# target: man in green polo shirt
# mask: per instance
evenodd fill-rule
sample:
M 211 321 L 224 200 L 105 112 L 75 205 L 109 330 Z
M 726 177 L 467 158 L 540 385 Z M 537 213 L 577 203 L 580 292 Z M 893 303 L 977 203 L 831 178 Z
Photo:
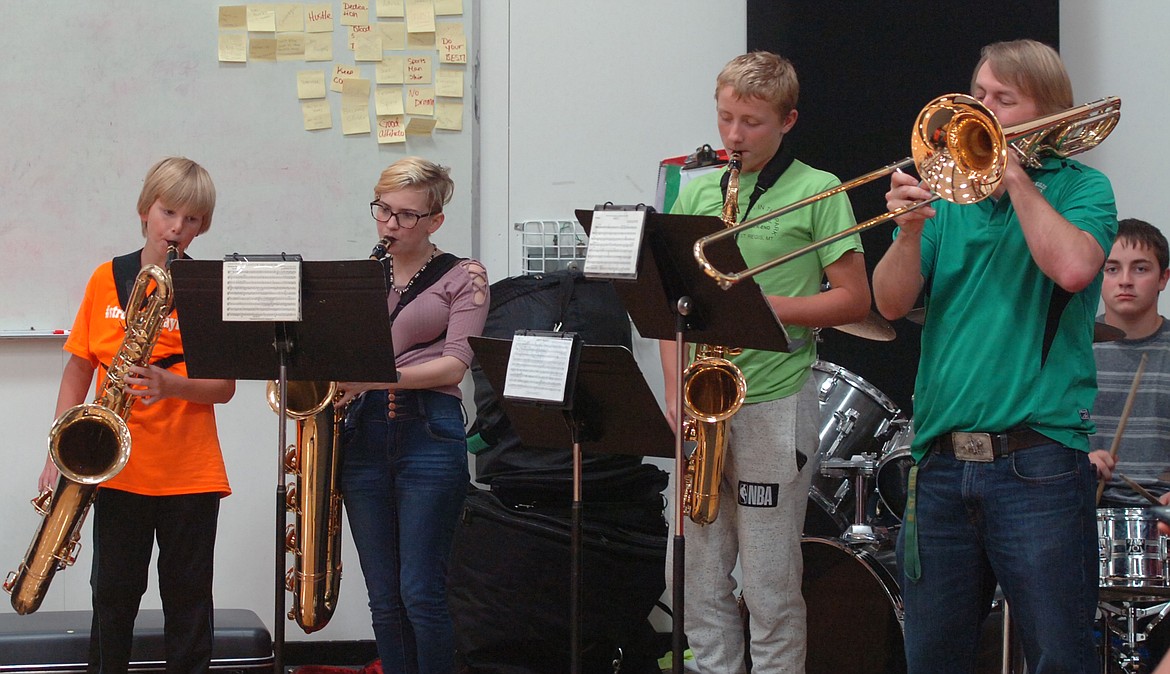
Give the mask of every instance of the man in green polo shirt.
M 943 202 L 898 218 L 898 236 L 873 273 L 874 292 L 879 311 L 889 320 L 905 315 L 925 288 L 926 314 L 915 397 L 911 503 L 897 548 L 903 576 L 906 651 L 910 674 L 971 672 L 979 631 L 998 581 L 1008 601 L 1031 673 L 1097 671 L 1092 629 L 1096 605 L 1098 565 L 1094 471 L 1087 456 L 1096 383 L 1091 339 L 1102 279 L 1101 268 L 1116 232 L 1116 210 L 1111 184 L 1103 174 L 1071 159 L 1043 158 L 1039 168 L 1025 168 L 1011 149 L 1004 177 L 991 197 L 970 206 Z M 1071 83 L 1057 52 L 1028 39 L 986 46 L 973 75 L 971 93 L 1007 127 L 1072 107 Z M 886 203 L 891 210 L 931 196 L 915 177 L 894 173 Z

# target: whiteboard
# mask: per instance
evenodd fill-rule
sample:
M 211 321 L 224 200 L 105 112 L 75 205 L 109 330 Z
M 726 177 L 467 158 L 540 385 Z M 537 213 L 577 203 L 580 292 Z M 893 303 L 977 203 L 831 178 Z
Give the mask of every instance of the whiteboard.
M 444 224 L 434 238 L 440 247 L 465 257 L 472 254 L 473 113 L 470 66 L 434 63 L 433 69 L 450 68 L 464 72 L 463 131 L 436 131 L 430 136 L 411 136 L 401 145 L 379 145 L 373 135 L 342 135 L 339 93 L 328 92 L 334 128 L 305 132 L 296 86 L 296 71 L 319 68 L 331 76 L 333 63 L 355 64 L 346 28 L 340 25 L 340 2 L 324 0 L 334 8 L 333 61 L 220 63 L 217 56 L 219 3 L 203 0 L 177 2 L 48 0 L 11 6 L 5 13 L 7 57 L 0 62 L 0 262 L 0 334 L 70 328 L 91 270 L 104 261 L 142 246 L 136 203 L 145 173 L 156 160 L 169 155 L 189 156 L 209 170 L 219 195 L 211 229 L 191 243 L 190 256 L 216 260 L 229 253 L 295 252 L 313 260 L 365 258 L 378 238 L 368 207 L 380 170 L 405 155 L 421 155 L 449 167 L 457 187 Z M 472 54 L 473 2 L 465 0 L 462 16 L 438 16 L 435 23 L 462 22 Z M 357 63 L 361 77 L 375 80 L 373 63 Z M 437 54 L 434 50 L 407 50 L 388 54 Z M 370 21 L 378 21 L 370 0 Z

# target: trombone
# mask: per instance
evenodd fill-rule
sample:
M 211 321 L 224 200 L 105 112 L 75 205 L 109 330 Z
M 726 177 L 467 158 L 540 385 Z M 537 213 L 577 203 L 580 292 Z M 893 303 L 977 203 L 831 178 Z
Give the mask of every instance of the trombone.
M 919 113 L 911 140 L 911 156 L 814 195 L 697 240 L 692 250 L 700 267 L 724 289 L 762 272 L 884 222 L 942 199 L 958 204 L 973 204 L 991 195 L 998 187 L 1006 170 L 1009 144 L 1017 152 L 1022 163 L 1033 168 L 1040 167 L 1039 155 L 1067 157 L 1092 149 L 1109 135 L 1119 120 L 1121 99 L 1113 96 L 1006 128 L 1002 127 L 991 110 L 972 97 L 964 94 L 946 94 L 931 101 Z M 706 246 L 764 222 L 881 178 L 912 164 L 933 194 L 931 198 L 889 211 L 789 253 L 741 271 L 728 273 L 716 269 L 707 259 Z

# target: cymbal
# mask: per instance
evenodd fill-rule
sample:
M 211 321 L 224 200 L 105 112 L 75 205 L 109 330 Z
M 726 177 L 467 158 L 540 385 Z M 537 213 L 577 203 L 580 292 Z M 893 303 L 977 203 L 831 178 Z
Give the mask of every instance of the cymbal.
M 1093 343 L 1121 340 L 1126 337 L 1126 333 L 1120 329 L 1102 322 L 1096 322 L 1094 326 Z
M 864 321 L 842 325 L 832 326 L 836 330 L 861 338 L 876 341 L 893 341 L 896 336 L 895 331 L 885 319 L 875 312 L 871 310 Z
M 909 311 L 904 318 L 919 325 L 924 325 L 926 308 L 924 307 L 918 307 Z

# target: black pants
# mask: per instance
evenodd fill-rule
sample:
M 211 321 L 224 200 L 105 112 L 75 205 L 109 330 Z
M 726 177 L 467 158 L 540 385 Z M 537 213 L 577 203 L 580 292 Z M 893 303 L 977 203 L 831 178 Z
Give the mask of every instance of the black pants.
M 207 672 L 210 666 L 213 629 L 212 585 L 215 541 L 220 495 L 213 493 L 167 496 L 146 496 L 105 488 L 99 490 L 94 509 L 92 589 L 93 619 L 90 642 L 89 669 L 90 673 L 111 674 L 127 672 L 133 638 L 134 624 L 147 583 L 150 562 L 156 537 L 159 550 L 158 566 L 159 587 L 165 619 L 165 645 L 168 674 Z

